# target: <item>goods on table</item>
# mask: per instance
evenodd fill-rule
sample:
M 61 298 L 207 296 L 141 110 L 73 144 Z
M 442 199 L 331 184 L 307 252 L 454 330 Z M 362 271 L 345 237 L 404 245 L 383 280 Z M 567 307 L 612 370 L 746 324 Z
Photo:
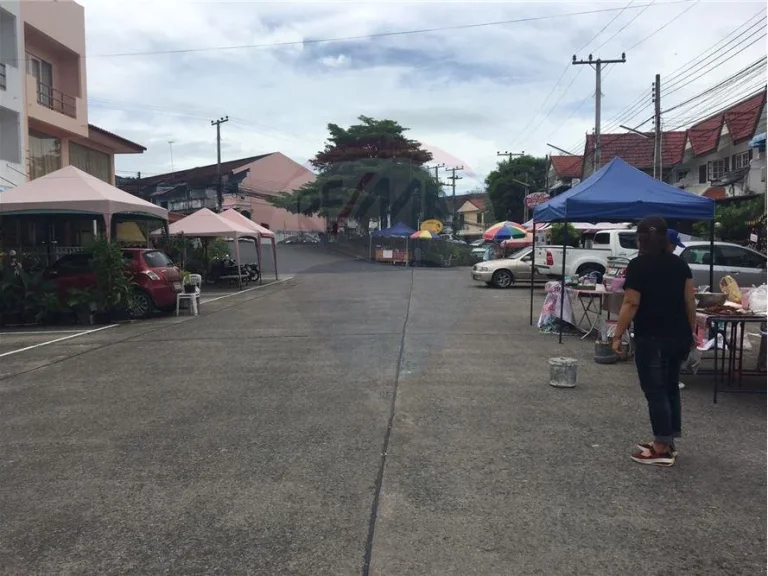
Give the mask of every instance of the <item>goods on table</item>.
M 702 292 L 694 294 L 698 308 L 703 308 L 722 305 L 727 301 L 727 295 L 723 293 L 717 293 Z
M 744 313 L 743 309 L 735 308 L 731 306 L 723 305 L 715 305 L 703 309 L 702 311 L 708 315 L 719 316 L 734 316 L 743 315 Z
M 749 295 L 749 307 L 752 312 L 757 313 L 766 313 L 768 306 L 768 287 L 764 284 L 759 287 L 754 289 Z
M 741 292 L 737 283 L 730 275 L 727 275 L 722 278 L 719 283 L 721 291 L 726 294 L 727 300 L 738 304 L 742 304 L 742 299 Z

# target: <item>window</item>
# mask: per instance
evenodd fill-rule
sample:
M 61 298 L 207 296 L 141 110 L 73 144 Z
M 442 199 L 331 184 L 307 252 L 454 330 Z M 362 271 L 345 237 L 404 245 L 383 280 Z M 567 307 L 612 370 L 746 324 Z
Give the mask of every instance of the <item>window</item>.
M 38 98 L 38 103 L 49 108 L 53 107 L 53 69 L 52 64 L 38 57 L 28 54 L 28 74 L 32 75 L 37 80 Z
M 732 162 L 733 170 L 736 170 L 747 167 L 749 166 L 750 158 L 750 154 L 748 150 L 744 152 L 740 153 L 732 156 Z
M 159 251 L 152 251 L 143 253 L 143 258 L 145 262 L 149 267 L 154 268 L 173 266 L 173 264 L 169 257 L 163 252 Z
M 764 269 L 766 266 L 766 257 L 741 247 L 733 246 L 718 246 L 718 252 L 717 264 L 730 267 L 760 268 Z
M 723 177 L 729 170 L 729 161 L 728 157 L 723 159 L 715 160 L 708 163 L 710 171 L 709 178 L 711 180 L 717 180 Z
M 5 90 L 6 88 L 6 66 L 4 63 L 0 63 L 0 89 Z
M 699 246 L 692 246 L 684 249 L 680 256 L 687 264 L 710 264 L 710 247 L 707 245 L 703 245 Z
M 70 142 L 69 148 L 70 152 L 70 164 L 89 174 L 98 178 L 108 183 L 111 183 L 111 159 L 108 154 L 82 146 L 74 142 Z
M 482 213 L 478 213 L 476 216 L 476 221 L 478 224 L 482 224 Z
M 699 168 L 699 184 L 706 184 L 708 181 L 708 168 L 706 164 L 702 164 Z
M 9 162 L 17 164 L 21 162 L 20 122 L 20 118 L 19 113 L 0 106 L 0 159 Z
M 610 235 L 607 233 L 599 233 L 594 236 L 593 245 L 598 246 L 608 246 L 610 243 Z
M 632 232 L 623 232 L 619 234 L 619 243 L 621 248 L 628 249 L 637 249 L 636 233 Z
M 687 176 L 689 172 L 688 170 L 682 170 L 677 172 L 677 180 L 675 181 L 679 182 L 685 179 Z
M 54 137 L 33 132 L 29 133 L 29 153 L 28 157 L 29 167 L 29 176 L 31 180 L 45 175 L 61 168 L 61 144 L 59 139 Z

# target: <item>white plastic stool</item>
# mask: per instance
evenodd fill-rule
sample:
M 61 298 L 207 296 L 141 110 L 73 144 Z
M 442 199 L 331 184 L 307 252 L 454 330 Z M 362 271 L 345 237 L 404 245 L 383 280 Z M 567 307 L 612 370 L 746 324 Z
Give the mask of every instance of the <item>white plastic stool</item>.
M 198 307 L 199 291 L 200 290 L 196 289 L 195 293 L 185 293 L 183 292 L 177 293 L 176 316 L 179 316 L 180 304 L 182 300 L 189 300 L 189 308 L 193 316 L 198 316 Z

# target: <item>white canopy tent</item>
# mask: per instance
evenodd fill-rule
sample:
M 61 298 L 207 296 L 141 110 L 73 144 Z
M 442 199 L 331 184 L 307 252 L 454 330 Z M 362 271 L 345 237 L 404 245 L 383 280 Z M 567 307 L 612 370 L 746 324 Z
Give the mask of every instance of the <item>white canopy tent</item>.
M 260 276 L 260 283 L 263 276 L 261 241 L 262 237 L 271 239 L 272 245 L 273 260 L 275 269 L 275 279 L 278 280 L 278 273 L 276 247 L 276 238 L 274 232 L 254 222 L 243 215 L 239 212 L 233 209 L 229 209 L 220 214 L 221 217 L 247 228 L 251 230 L 257 234 L 256 241 L 259 268 L 262 273 Z
M 170 236 L 185 236 L 195 238 L 233 238 L 235 242 L 236 261 L 239 271 L 241 264 L 239 242 L 239 238 L 252 238 L 258 242 L 258 233 L 252 229 L 232 221 L 206 208 L 204 208 L 170 225 L 168 232 Z M 152 233 L 153 237 L 162 235 L 162 230 L 157 230 Z M 242 281 L 238 273 L 239 287 L 242 288 Z

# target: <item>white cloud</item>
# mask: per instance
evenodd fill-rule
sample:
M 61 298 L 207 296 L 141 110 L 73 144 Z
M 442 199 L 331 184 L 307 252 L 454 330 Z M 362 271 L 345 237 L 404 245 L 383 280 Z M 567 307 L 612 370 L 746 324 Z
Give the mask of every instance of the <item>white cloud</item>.
M 577 152 L 593 122 L 594 73 L 587 66 L 569 66 L 571 55 L 617 14 L 610 12 L 520 23 L 360 40 L 263 47 L 276 44 L 505 20 L 625 6 L 627 1 L 582 3 L 308 3 L 217 2 L 82 0 L 86 8 L 90 121 L 148 146 L 145 155 L 119 157 L 118 170 L 153 173 L 171 170 L 168 140 L 174 140 L 174 164 L 177 169 L 215 161 L 215 132 L 209 121 L 224 114 L 232 120 L 221 127 L 225 159 L 278 150 L 302 163 L 323 147 L 328 123 L 350 124 L 361 114 L 396 119 L 410 129 L 409 135 L 471 169 L 458 184 L 463 191 L 475 187 L 497 162 L 496 151 L 507 149 L 544 155 L 547 141 Z M 648 97 L 631 124 L 651 115 L 650 85 L 656 72 L 665 77 L 708 48 L 765 6 L 759 2 L 702 2 L 634 51 L 627 49 L 688 8 L 689 4 L 657 2 L 594 54 L 610 59 L 627 50 L 627 63 L 608 68 L 603 83 L 603 124 L 644 94 Z M 684 85 L 662 103 L 662 107 L 680 102 L 766 54 L 761 41 L 706 76 Z M 582 52 L 583 57 L 631 21 L 638 12 L 628 9 Z M 132 56 L 103 55 L 256 44 L 261 47 Z M 537 115 L 560 74 L 564 76 L 541 113 Z
M 325 66 L 331 68 L 338 68 L 346 66 L 350 63 L 350 58 L 342 53 L 337 56 L 328 56 L 324 57 L 319 61 Z

